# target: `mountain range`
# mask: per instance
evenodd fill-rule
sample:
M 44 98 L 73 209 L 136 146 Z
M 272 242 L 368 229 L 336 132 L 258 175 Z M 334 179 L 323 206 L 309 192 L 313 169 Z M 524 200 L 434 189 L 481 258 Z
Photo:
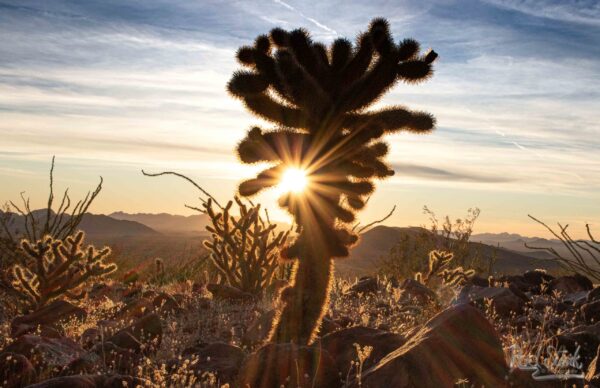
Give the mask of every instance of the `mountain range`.
M 147 237 L 161 238 L 161 244 L 168 245 L 168 241 L 180 239 L 185 236 L 196 239 L 208 236 L 205 227 L 209 221 L 208 216 L 202 214 L 189 216 L 173 215 L 165 213 L 158 214 L 114 212 L 108 215 L 94 214 L 85 214 L 79 227 L 87 234 L 90 241 L 97 243 L 109 244 L 119 241 L 122 245 L 127 239 L 131 239 L 131 244 L 138 244 Z M 483 258 L 496 257 L 495 271 L 503 273 L 517 273 L 536 268 L 554 269 L 557 265 L 554 261 L 542 260 L 552 258 L 546 251 L 533 251 L 525 247 L 525 243 L 545 247 L 562 248 L 560 241 L 533 237 L 525 237 L 517 234 L 505 233 L 483 233 L 473 235 L 469 244 L 469 251 L 476 252 Z M 379 225 L 362 234 L 358 244 L 351 251 L 350 257 L 336 261 L 336 271 L 342 275 L 359 275 L 376 272 L 381 260 L 389 254 L 390 250 L 409 237 L 431 233 L 420 227 L 393 227 Z M 14 215 L 13 230 L 22 229 L 24 224 L 23 216 Z M 36 218 L 43 220 L 45 216 L 45 211 L 35 211 Z
M 123 212 L 115 212 L 108 215 L 110 217 L 117 220 L 130 221 L 145 225 L 161 233 L 169 234 L 176 233 L 201 233 L 205 232 L 205 227 L 210 221 L 208 216 L 204 214 L 193 215 L 189 216 L 175 215 L 164 213 L 155 214 L 147 213 L 141 213 L 131 214 Z

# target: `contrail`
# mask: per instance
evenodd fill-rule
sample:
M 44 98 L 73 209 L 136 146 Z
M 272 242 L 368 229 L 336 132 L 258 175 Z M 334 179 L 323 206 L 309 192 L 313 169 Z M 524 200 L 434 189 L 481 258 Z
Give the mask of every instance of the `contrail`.
M 276 3 L 290 10 L 295 12 L 303 18 L 314 24 L 318 27 L 329 32 L 334 34 L 337 35 L 336 31 L 312 18 L 305 15 L 294 7 L 287 3 L 281 0 L 272 0 Z

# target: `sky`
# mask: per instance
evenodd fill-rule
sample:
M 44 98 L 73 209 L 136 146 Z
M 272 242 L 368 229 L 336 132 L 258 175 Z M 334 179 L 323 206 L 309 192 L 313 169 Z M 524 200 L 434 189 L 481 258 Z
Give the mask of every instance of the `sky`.
M 400 226 L 425 224 L 424 204 L 441 216 L 463 217 L 469 207 L 482 209 L 475 232 L 514 232 L 526 235 L 545 235 L 544 230 L 527 217 L 528 213 L 550 223 L 569 223 L 577 235 L 588 222 L 600 230 L 600 1 L 523 0 L 409 1 L 317 1 L 268 0 L 253 1 L 109 0 L 56 0 L 52 1 L 0 0 L 0 201 L 17 199 L 24 190 L 35 208 L 44 206 L 51 156 L 56 155 L 55 189 L 70 187 L 73 198 L 83 196 L 103 176 L 104 188 L 90 211 L 107 214 L 113 211 L 192 214 L 183 204 L 197 205 L 199 193 L 188 183 L 175 177 L 145 178 L 141 172 L 175 171 L 188 175 L 223 202 L 233 197 L 239 181 L 252 176 L 256 168 L 240 164 L 233 151 L 251 125 L 270 126 L 247 112 L 239 101 L 229 96 L 224 86 L 237 68 L 234 51 L 277 26 L 288 29 L 307 28 L 314 39 L 328 43 L 339 37 L 353 38 L 366 29 L 372 17 L 388 17 L 395 40 L 411 37 L 439 54 L 433 79 L 418 85 L 399 84 L 377 105 L 398 104 L 432 113 L 439 124 L 431 135 L 398 134 L 388 137 L 395 177 L 380 182 L 361 218 L 364 223 L 383 217 L 396 204 L 396 212 L 385 223 Z M 276 207 L 274 190 L 258 197 L 276 219 L 285 220 L 287 216 Z

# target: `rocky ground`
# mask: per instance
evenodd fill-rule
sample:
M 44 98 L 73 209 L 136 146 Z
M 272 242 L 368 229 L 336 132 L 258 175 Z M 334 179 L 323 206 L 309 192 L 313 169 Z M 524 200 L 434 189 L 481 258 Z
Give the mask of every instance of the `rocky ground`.
M 596 371 L 600 338 L 600 291 L 584 276 L 553 277 L 542 272 L 532 271 L 519 276 L 509 276 L 493 280 L 476 278 L 461 288 L 448 288 L 437 285 L 428 288 L 413 280 L 363 278 L 352 284 L 338 279 L 334 285 L 330 309 L 322 325 L 319 338 L 312 346 L 300 347 L 289 344 L 262 344 L 274 313 L 273 298 L 268 296 L 258 300 L 226 286 L 189 284 L 154 289 L 138 284 L 105 283 L 94 285 L 86 299 L 76 304 L 58 300 L 33 314 L 19 315 L 4 310 L 0 336 L 0 385 L 6 387 L 121 387 L 125 386 L 276 387 L 501 387 L 505 386 L 528 387 L 600 386 L 600 371 Z M 569 370 L 574 376 L 567 380 L 542 378 Z M 526 364 L 536 364 L 544 365 L 536 370 L 524 370 Z M 585 372 L 585 380 L 575 375 Z M 576 352 L 579 360 L 570 359 Z

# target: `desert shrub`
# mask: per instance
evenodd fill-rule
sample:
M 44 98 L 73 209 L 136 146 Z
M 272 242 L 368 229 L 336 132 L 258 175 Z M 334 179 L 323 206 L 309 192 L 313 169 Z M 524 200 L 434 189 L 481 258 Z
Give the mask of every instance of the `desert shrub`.
M 62 240 L 55 239 L 49 236 L 34 242 L 23 240 L 21 246 L 28 258 L 24 263 L 14 265 L 12 270 L 13 276 L 13 287 L 20 292 L 21 298 L 25 300 L 30 308 L 37 309 L 57 298 L 64 297 L 72 299 L 81 299 L 86 294 L 81 289 L 89 279 L 105 276 L 115 271 L 118 267 L 113 263 L 104 263 L 110 253 L 110 249 L 106 247 L 101 250 L 96 250 L 93 246 L 83 247 L 84 234 L 81 230 L 73 236 L 69 236 Z
M 250 164 L 265 162 L 271 165 L 255 177 L 240 183 L 239 191 L 242 196 L 252 196 L 263 190 L 277 185 L 290 168 L 306 171 L 308 184 L 303 191 L 285 193 L 278 203 L 291 214 L 299 227 L 298 238 L 282 252 L 283 256 L 295 262 L 292 285 L 281 292 L 280 305 L 270 340 L 280 342 L 311 343 L 328 305 L 333 273 L 333 258 L 348 256 L 348 248 L 359 239 L 349 226 L 374 189 L 374 181 L 395 174 L 385 159 L 389 146 L 381 140 L 385 134 L 403 131 L 426 134 L 434 128 L 434 120 L 431 115 L 397 106 L 368 111 L 398 81 L 413 83 L 425 80 L 432 75 L 432 64 L 437 55 L 433 50 L 421 55 L 417 41 L 407 39 L 395 44 L 386 19 L 374 19 L 367 31 L 359 36 L 355 45 L 343 38 L 336 39 L 329 47 L 313 41 L 305 30 L 286 31 L 279 28 L 257 38 L 253 46 L 238 49 L 237 58 L 248 70 L 236 71 L 228 85 L 230 93 L 243 101 L 248 110 L 278 126 L 273 130 L 251 129 L 236 148 L 242 162 Z
M 431 260 L 426 260 L 432 251 L 440 251 L 447 252 L 452 255 L 452 259 L 447 263 L 447 269 L 452 270 L 459 268 L 473 269 L 478 273 L 487 275 L 491 274 L 496 256 L 483 258 L 478 250 L 469 241 L 476 221 L 480 213 L 478 208 L 468 209 L 466 217 L 457 219 L 453 221 L 447 215 L 441 222 L 434 213 L 425 205 L 424 212 L 429 218 L 429 226 L 424 226 L 420 228 L 410 228 L 401 237 L 400 241 L 391 248 L 389 254 L 381 258 L 379 265 L 381 274 L 402 278 L 412 278 L 417 273 L 427 274 Z
M 211 234 L 211 239 L 203 243 L 210 251 L 210 260 L 220 275 L 221 282 L 254 295 L 259 295 L 274 282 L 280 265 L 280 250 L 286 242 L 290 231 L 276 231 L 277 225 L 271 223 L 267 216 L 263 218 L 260 213 L 261 208 L 260 204 L 245 204 L 237 197 L 234 197 L 239 216 L 232 215 L 234 201 L 229 201 L 221 211 L 215 211 L 211 198 L 203 204 L 204 210 L 210 218 L 212 225 L 208 225 L 207 229 Z

